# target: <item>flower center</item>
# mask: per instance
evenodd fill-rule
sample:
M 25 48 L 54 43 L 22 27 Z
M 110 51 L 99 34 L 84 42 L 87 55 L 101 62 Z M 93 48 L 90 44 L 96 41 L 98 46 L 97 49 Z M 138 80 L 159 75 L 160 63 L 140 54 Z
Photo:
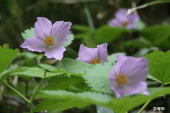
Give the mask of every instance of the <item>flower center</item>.
M 117 76 L 116 80 L 119 85 L 123 85 L 127 83 L 127 77 L 123 74 L 121 74 Z
M 97 58 L 95 58 L 89 63 L 93 64 L 97 64 L 101 63 L 101 60 Z
M 122 26 L 127 27 L 129 23 L 128 22 L 124 22 L 123 21 Z
M 55 41 L 53 37 L 49 36 L 50 37 L 46 37 L 44 40 L 44 43 L 48 46 L 53 46 Z

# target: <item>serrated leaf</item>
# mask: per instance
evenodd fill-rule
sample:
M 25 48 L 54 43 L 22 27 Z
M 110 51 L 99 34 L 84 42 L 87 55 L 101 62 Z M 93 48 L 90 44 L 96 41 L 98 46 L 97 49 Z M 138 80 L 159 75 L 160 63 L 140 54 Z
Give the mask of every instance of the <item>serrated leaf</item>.
M 92 64 L 88 64 L 84 62 L 82 62 L 75 60 L 67 58 L 63 60 L 57 65 L 58 70 L 59 69 L 63 69 L 67 71 L 68 73 L 73 74 L 80 75 L 84 75 L 87 71 L 89 69 L 94 66 Z
M 108 81 L 109 74 L 111 71 L 116 60 L 116 57 L 114 53 L 113 55 L 109 56 L 108 61 L 107 63 L 99 64 L 97 64 L 92 68 L 88 70 L 86 75 L 82 77 L 87 81 L 85 82 L 89 85 L 88 86 L 92 88 L 92 90 L 99 92 L 102 92 L 112 94 L 112 91 L 110 87 L 109 86 L 109 79 Z
M 24 38 L 22 39 L 27 39 L 35 36 L 35 33 L 34 28 L 32 28 L 25 30 L 22 34 L 21 32 L 21 36 Z
M 150 100 L 152 100 L 161 96 L 163 96 L 167 94 L 170 94 L 170 88 L 154 88 L 149 91 L 152 93 L 148 96 L 144 95 L 140 95 L 130 96 L 122 98 L 116 98 L 109 95 L 98 93 L 92 92 L 88 92 L 76 93 L 64 91 L 44 90 L 39 93 L 38 97 L 40 97 L 46 99 L 45 101 L 41 102 L 35 110 L 35 111 L 48 110 L 58 110 L 60 111 L 68 109 L 75 107 L 80 108 L 85 107 L 89 105 L 93 104 L 106 107 L 111 109 L 116 112 L 120 113 L 124 113 L 129 111 L 133 109 L 138 106 L 143 104 Z
M 57 70 L 54 72 L 46 72 L 46 75 L 43 74 L 45 74 L 45 70 L 42 69 L 37 67 L 22 67 L 17 69 L 11 73 L 9 74 L 13 75 L 24 76 L 31 77 L 46 78 L 52 77 L 64 74 L 66 74 L 65 71 L 59 70 L 57 72 Z
M 69 34 L 69 37 L 67 41 L 64 45 L 64 47 L 66 47 L 72 44 L 73 41 L 75 36 L 73 34 Z
M 146 55 L 146 57 L 149 61 L 149 71 L 151 75 L 152 76 L 163 83 L 164 84 L 169 84 L 170 82 L 170 51 L 166 52 L 156 51 L 152 53 Z
M 7 67 L 17 56 L 19 51 L 16 49 L 14 50 L 6 48 L 0 47 L 0 73 L 6 69 L 4 68 L 8 68 Z

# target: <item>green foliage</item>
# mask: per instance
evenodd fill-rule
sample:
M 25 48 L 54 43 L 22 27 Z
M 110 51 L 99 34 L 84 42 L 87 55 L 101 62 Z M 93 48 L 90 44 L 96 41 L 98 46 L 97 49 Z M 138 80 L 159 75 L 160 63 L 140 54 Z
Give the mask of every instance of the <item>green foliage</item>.
M 46 78 L 52 77 L 60 75 L 66 74 L 65 71 L 61 70 L 57 70 L 53 72 L 46 72 L 46 73 L 45 75 L 45 70 L 42 69 L 37 67 L 23 67 L 19 68 L 15 70 L 11 73 L 9 74 L 13 75 L 24 76 L 31 77 Z
M 114 28 L 106 25 L 104 26 L 103 26 L 97 29 L 95 33 L 95 38 L 96 36 L 95 40 L 96 38 L 96 43 L 99 43 L 97 44 L 102 43 L 107 43 L 115 40 L 121 36 L 123 36 L 121 35 L 127 32 L 131 32 L 130 31 L 124 28 Z
M 112 95 L 111 87 L 110 89 L 108 80 L 109 74 L 111 70 L 112 69 L 114 64 L 116 60 L 116 58 L 114 54 L 110 56 L 109 55 L 108 61 L 107 63 L 99 64 L 97 64 L 92 68 L 87 71 L 87 75 L 83 76 L 86 81 L 86 82 L 89 86 L 89 87 L 93 88 L 91 89 L 98 92 L 111 93 Z
M 170 73 L 170 51 L 166 52 L 156 51 L 147 55 L 146 56 L 146 57 L 149 61 L 149 71 L 151 75 L 152 76 L 158 80 L 156 81 L 161 81 L 163 85 L 164 84 L 169 84 L 170 82 L 170 75 L 169 77 Z
M 30 37 L 35 37 L 35 33 L 34 28 L 31 28 L 26 30 L 22 33 L 21 34 L 22 38 L 25 39 L 32 38 Z
M 164 25 L 155 25 L 157 26 L 147 27 L 141 31 L 141 33 L 145 39 L 147 39 L 152 45 L 165 48 L 170 48 L 170 41 L 169 39 L 170 35 L 170 31 L 169 33 L 170 29 L 170 26 Z
M 70 73 L 70 75 L 75 74 L 76 75 L 80 75 L 80 76 L 85 74 L 86 73 L 88 69 L 92 68 L 94 66 L 92 64 L 88 64 L 84 62 L 82 62 L 75 60 L 67 58 L 65 59 L 63 59 L 57 66 L 58 69 L 63 69 L 67 71 L 67 73 Z
M 72 76 L 60 76 L 52 77 L 54 78 L 50 79 L 50 83 L 46 86 L 44 90 L 64 90 L 78 92 L 87 91 L 91 89 L 85 84 L 85 83 L 84 79 L 82 77 L 74 76 L 70 75 Z
M 116 98 L 106 94 L 91 92 L 73 93 L 74 92 L 63 91 L 47 90 L 43 90 L 39 93 L 38 97 L 44 98 L 45 100 L 39 104 L 35 111 L 50 110 L 58 110 L 60 111 L 75 107 L 80 108 L 85 107 L 92 104 L 103 106 L 109 108 L 110 108 L 114 111 L 119 113 L 123 113 L 128 111 L 142 104 L 143 104 L 149 100 L 152 100 L 161 96 L 163 96 L 167 94 L 170 94 L 170 88 L 155 88 L 150 90 L 151 94 L 148 96 L 144 95 L 140 95 L 130 96 L 122 98 Z
M 16 49 L 14 50 L 6 48 L 0 47 L 0 73 L 6 69 L 4 68 L 8 68 L 7 67 L 17 56 L 19 51 Z

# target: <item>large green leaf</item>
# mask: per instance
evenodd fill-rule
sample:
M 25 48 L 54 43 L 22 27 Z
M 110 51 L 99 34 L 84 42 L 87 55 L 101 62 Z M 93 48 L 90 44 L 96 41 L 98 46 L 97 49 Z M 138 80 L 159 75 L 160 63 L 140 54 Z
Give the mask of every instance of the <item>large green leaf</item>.
M 18 50 L 14 50 L 6 48 L 0 47 L 0 73 L 5 70 L 5 69 L 17 56 L 19 51 Z
M 124 113 L 135 108 L 136 107 L 148 101 L 167 94 L 170 94 L 170 88 L 156 88 L 150 90 L 151 94 L 148 96 L 144 95 L 140 95 L 130 96 L 122 98 L 116 98 L 109 95 L 103 94 L 102 93 L 88 92 L 76 93 L 64 91 L 44 90 L 39 93 L 38 97 L 44 98 L 45 100 L 39 104 L 35 111 L 48 110 L 58 110 L 60 111 L 68 109 L 75 107 L 80 108 L 85 107 L 92 104 L 103 106 L 109 108 L 110 108 L 114 111 L 120 113 Z
M 88 64 L 84 62 L 82 62 L 75 60 L 67 58 L 63 60 L 57 65 L 58 70 L 59 69 L 63 69 L 67 71 L 67 73 L 79 75 L 84 75 L 87 71 L 89 69 L 94 66 L 92 64 Z
M 104 26 L 103 26 L 97 29 L 95 33 L 96 38 L 96 42 L 99 43 L 107 43 L 113 41 L 121 36 L 123 33 L 128 32 L 130 31 L 124 28 L 114 28 L 106 25 Z
M 166 52 L 156 51 L 147 55 L 146 54 L 146 58 L 149 60 L 149 71 L 151 75 L 152 76 L 163 83 L 163 84 L 167 84 L 170 83 L 170 51 Z
M 83 78 L 82 77 L 74 76 L 70 75 L 72 76 L 58 76 L 54 77 L 51 79 L 50 80 L 49 84 L 46 86 L 44 90 L 61 90 L 74 91 L 79 92 L 83 91 L 87 91 L 91 89 L 86 85 L 86 84 Z
M 169 33 L 170 29 L 170 26 L 164 25 L 155 25 L 157 26 L 147 27 L 143 30 L 141 32 L 144 38 L 148 40 L 152 45 L 165 48 L 170 48 L 170 39 L 169 41 L 170 35 L 170 31 Z
M 45 74 L 45 70 L 42 69 L 37 67 L 22 67 L 20 68 L 19 68 L 15 70 L 11 73 L 9 74 L 13 75 L 24 76 L 31 77 L 46 78 L 52 77 L 60 75 L 66 74 L 64 70 L 56 70 L 52 72 L 46 72 L 46 76 Z

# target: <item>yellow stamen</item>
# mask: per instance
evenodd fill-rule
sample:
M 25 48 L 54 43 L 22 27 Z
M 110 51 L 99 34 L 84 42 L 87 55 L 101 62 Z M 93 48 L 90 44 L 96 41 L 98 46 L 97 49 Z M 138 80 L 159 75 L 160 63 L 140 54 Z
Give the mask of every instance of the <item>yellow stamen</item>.
M 53 46 L 55 42 L 54 38 L 50 36 L 48 38 L 47 36 L 44 40 L 44 43 L 48 46 Z
M 124 22 L 123 21 L 122 26 L 127 27 L 129 23 L 128 22 Z
M 127 82 L 127 77 L 123 74 L 121 74 L 117 76 L 116 80 L 119 85 L 125 85 Z
M 89 63 L 93 64 L 97 64 L 101 63 L 101 60 L 97 58 L 95 58 Z

